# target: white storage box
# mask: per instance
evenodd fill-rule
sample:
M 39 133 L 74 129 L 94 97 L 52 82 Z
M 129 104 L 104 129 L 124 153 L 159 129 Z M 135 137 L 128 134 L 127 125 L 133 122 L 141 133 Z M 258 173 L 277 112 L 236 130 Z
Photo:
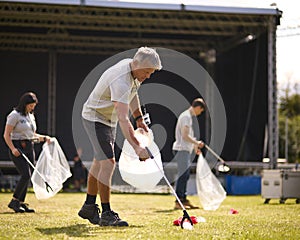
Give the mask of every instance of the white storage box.
M 264 170 L 262 174 L 261 187 L 262 193 L 262 197 L 265 198 L 265 203 L 269 203 L 270 199 L 279 199 L 279 203 L 283 203 L 289 198 L 296 198 L 296 203 L 300 203 L 300 171 L 290 170 L 283 170 L 278 169 L 274 170 Z

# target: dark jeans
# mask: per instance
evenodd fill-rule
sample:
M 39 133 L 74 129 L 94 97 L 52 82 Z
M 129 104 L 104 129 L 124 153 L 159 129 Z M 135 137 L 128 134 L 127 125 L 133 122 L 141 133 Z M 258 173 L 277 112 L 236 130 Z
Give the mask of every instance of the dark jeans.
M 176 184 L 176 193 L 178 197 L 182 200 L 186 199 L 187 182 L 188 182 L 190 175 L 191 155 L 188 151 L 175 151 L 175 159 L 177 162 L 177 170 L 178 178 Z
M 21 154 L 19 157 L 15 157 L 9 149 L 9 156 L 10 158 L 14 163 L 18 172 L 21 176 L 20 180 L 18 182 L 14 191 L 13 197 L 17 199 L 22 202 L 26 201 L 25 200 L 26 194 L 27 194 L 28 184 L 30 180 L 33 169 Z M 14 146 L 22 151 L 33 164 L 34 164 L 34 151 L 33 144 L 31 141 L 25 140 L 13 140 Z

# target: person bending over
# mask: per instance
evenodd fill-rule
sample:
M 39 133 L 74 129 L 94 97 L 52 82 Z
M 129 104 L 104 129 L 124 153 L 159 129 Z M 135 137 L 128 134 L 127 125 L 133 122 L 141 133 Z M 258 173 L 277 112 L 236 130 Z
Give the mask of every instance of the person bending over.
M 149 158 L 148 152 L 138 141 L 134 135 L 134 129 L 130 121 L 129 110 L 135 119 L 137 128 L 141 128 L 148 132 L 148 128 L 143 119 L 139 99 L 137 92 L 140 85 L 156 71 L 162 68 L 160 58 L 156 50 L 148 47 L 142 47 L 138 49 L 133 58 L 124 59 L 109 68 L 102 74 L 95 87 L 84 104 L 82 112 L 82 117 L 83 125 L 89 137 L 94 153 L 94 158 L 88 175 L 86 200 L 78 213 L 79 216 L 101 226 L 128 226 L 127 222 L 120 219 L 119 215 L 111 209 L 110 202 L 110 196 L 111 181 L 115 166 L 115 160 L 114 147 L 116 132 L 116 126 L 118 122 L 124 136 L 132 146 L 139 157 L 143 160 Z M 96 202 L 97 195 L 99 192 L 102 210 L 101 217 L 99 214 L 100 210 Z

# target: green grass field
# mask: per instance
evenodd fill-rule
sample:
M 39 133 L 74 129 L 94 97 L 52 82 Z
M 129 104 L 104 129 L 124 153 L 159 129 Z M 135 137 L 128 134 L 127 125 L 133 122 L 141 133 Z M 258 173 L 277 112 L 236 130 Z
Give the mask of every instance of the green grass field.
M 89 222 L 78 217 L 77 213 L 85 199 L 85 193 L 59 193 L 48 200 L 36 200 L 34 193 L 28 193 L 27 200 L 31 207 L 36 209 L 36 213 L 15 213 L 7 207 L 13 193 L 0 193 L 0 239 L 152 239 L 259 239 L 268 239 L 277 240 L 299 239 L 300 233 L 300 204 L 296 204 L 294 199 L 288 199 L 284 204 L 280 204 L 278 200 L 272 199 L 269 204 L 263 204 L 264 200 L 259 196 L 228 196 L 217 211 L 206 211 L 202 209 L 188 210 L 189 216 L 200 216 L 205 218 L 207 222 L 195 224 L 193 230 L 185 230 L 173 225 L 173 221 L 182 215 L 182 210 L 173 210 L 175 198 L 171 195 L 141 194 L 112 194 L 112 207 L 124 220 L 128 221 L 130 226 L 126 228 L 108 227 L 102 227 L 90 224 Z M 195 204 L 201 206 L 197 196 L 190 196 L 189 199 Z M 238 210 L 239 214 L 229 214 L 231 208 Z

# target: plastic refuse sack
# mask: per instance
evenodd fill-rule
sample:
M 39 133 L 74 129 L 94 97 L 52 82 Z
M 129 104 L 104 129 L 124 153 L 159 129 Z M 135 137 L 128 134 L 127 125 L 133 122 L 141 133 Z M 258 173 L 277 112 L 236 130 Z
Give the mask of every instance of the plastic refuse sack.
M 221 184 L 214 174 L 212 172 L 205 158 L 204 158 L 201 153 L 198 158 L 196 170 L 196 183 L 198 196 L 201 204 L 204 210 L 214 210 L 218 209 L 221 204 L 226 197 L 226 192 Z
M 144 161 L 140 161 L 138 156 L 135 152 L 133 148 L 126 139 L 125 139 L 119 161 L 119 169 L 122 179 L 129 184 L 136 188 L 141 190 L 148 191 L 153 190 L 159 182 L 163 176 L 163 167 L 160 152 L 158 146 L 155 144 L 152 132 L 150 128 L 147 134 L 144 130 L 139 128 L 135 130 L 135 136 L 143 145 L 148 147 L 155 159 L 150 158 Z
M 46 142 L 43 144 L 41 153 L 40 154 L 37 163 L 35 167 L 36 168 L 33 172 L 31 179 L 36 198 L 40 200 L 45 199 L 52 197 L 62 189 L 64 183 L 68 178 L 72 176 L 68 162 L 56 138 L 51 138 L 51 143 L 49 144 Z M 49 184 L 52 189 L 46 189 L 45 180 Z M 43 178 L 39 175 L 42 174 Z M 40 173 L 38 175 L 37 171 Z

